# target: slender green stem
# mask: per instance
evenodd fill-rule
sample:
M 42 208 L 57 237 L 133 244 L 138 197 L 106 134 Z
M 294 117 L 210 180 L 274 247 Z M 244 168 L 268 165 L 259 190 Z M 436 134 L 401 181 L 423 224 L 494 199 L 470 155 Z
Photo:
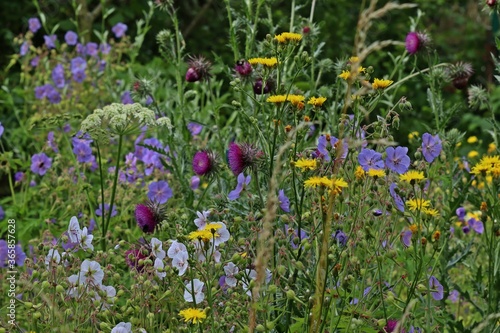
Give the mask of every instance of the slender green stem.
M 100 149 L 99 145 L 96 140 L 96 145 L 98 157 L 99 170 L 100 174 L 101 199 L 101 203 L 104 204 L 104 175 L 102 169 L 102 162 Z M 101 225 L 102 236 L 101 241 L 101 246 L 103 251 L 105 251 L 106 247 L 105 236 L 106 232 L 105 227 L 105 215 L 103 212 L 101 215 L 102 220 Z

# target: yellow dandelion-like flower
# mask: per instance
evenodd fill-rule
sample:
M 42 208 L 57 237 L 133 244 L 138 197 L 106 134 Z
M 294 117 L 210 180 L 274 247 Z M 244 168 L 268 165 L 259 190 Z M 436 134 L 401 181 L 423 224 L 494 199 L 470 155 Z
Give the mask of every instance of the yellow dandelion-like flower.
M 411 141 L 418 137 L 419 136 L 419 132 L 415 131 L 414 131 L 410 133 L 409 132 L 408 137 L 409 141 Z
M 496 143 L 490 143 L 488 146 L 487 153 L 489 154 L 493 154 L 491 153 L 495 152 L 496 148 L 497 148 L 495 144 Z
M 313 187 L 324 186 L 326 177 L 320 177 L 314 176 L 304 181 L 304 187 Z
M 349 62 L 351 63 L 355 63 L 359 62 L 359 57 L 355 56 L 353 56 L 349 58 Z
M 357 167 L 354 174 L 356 178 L 356 179 L 360 180 L 364 178 L 365 177 L 365 173 L 364 169 L 360 166 L 357 166 Z
M 368 175 L 368 176 L 376 178 L 383 177 L 385 176 L 385 171 L 382 169 L 379 170 L 373 169 L 370 168 L 367 173 Z
M 417 224 L 413 224 L 409 226 L 410 231 L 414 234 L 415 234 L 418 232 L 419 226 Z
M 380 89 L 384 89 L 391 85 L 393 82 L 392 80 L 380 79 L 375 78 L 373 84 L 372 83 L 372 88 L 376 90 Z
M 286 101 L 287 99 L 285 95 L 276 95 L 272 96 L 269 96 L 266 101 L 270 103 L 282 103 Z
M 274 39 L 278 41 L 280 43 L 286 43 L 291 41 L 292 42 L 297 42 L 301 41 L 302 37 L 302 35 L 297 33 L 284 32 L 280 34 L 275 36 Z
M 342 188 L 348 187 L 348 183 L 342 178 L 332 178 L 330 181 L 330 182 L 331 193 L 334 195 L 338 194 L 342 192 Z
M 484 174 L 485 174 L 490 171 L 490 165 L 487 165 L 483 164 L 480 162 L 471 169 L 470 173 L 475 175 Z
M 351 72 L 347 70 L 343 70 L 341 74 L 337 76 L 347 81 L 348 80 L 349 80 L 351 76 Z
M 305 96 L 301 95 L 289 95 L 288 94 L 287 99 L 292 105 L 297 106 L 301 104 L 305 99 Z
M 411 211 L 422 210 L 428 208 L 430 208 L 430 201 L 422 199 L 411 199 L 406 201 L 406 205 L 410 208 Z
M 433 233 L 432 238 L 434 241 L 438 241 L 440 239 L 441 233 L 439 230 L 437 230 Z
M 206 320 L 206 315 L 204 311 L 194 308 L 189 308 L 187 309 L 182 310 L 179 312 L 179 316 L 183 317 L 184 321 L 187 322 L 191 322 L 194 324 L 201 323 L 205 318 Z
M 222 228 L 222 225 L 217 223 L 209 223 L 205 228 L 204 230 L 207 230 L 211 232 L 211 233 L 215 233 L 216 231 L 217 230 Z
M 471 150 L 468 154 L 467 156 L 471 159 L 477 157 L 479 154 L 479 152 L 475 150 Z
M 472 136 L 467 139 L 467 143 L 471 144 L 479 142 L 478 141 L 478 140 L 477 136 Z
M 197 239 L 206 242 L 210 241 L 213 237 L 213 236 L 210 230 L 205 229 L 203 230 L 198 230 L 191 232 L 188 236 L 189 239 L 193 240 Z
M 495 178 L 499 178 L 500 176 L 500 165 L 496 165 L 490 170 L 493 177 Z
M 278 63 L 278 61 L 276 57 L 273 57 L 269 58 L 254 58 L 248 59 L 248 62 L 252 65 L 254 66 L 258 64 L 261 64 L 262 66 L 271 68 L 276 66 Z
M 309 159 L 301 158 L 295 162 L 295 166 L 300 169 L 303 172 L 307 170 L 312 170 L 316 169 L 317 165 L 317 160 L 313 159 Z
M 317 107 L 321 107 L 326 100 L 326 97 L 312 97 L 308 100 L 307 104 L 313 105 L 313 106 Z
M 439 213 L 437 209 L 431 208 L 424 208 L 422 211 L 426 214 L 431 217 L 438 217 L 439 215 Z
M 401 175 L 400 176 L 400 181 L 403 181 L 413 184 L 418 181 L 421 181 L 425 179 L 424 174 L 423 172 L 414 170 L 411 170 Z

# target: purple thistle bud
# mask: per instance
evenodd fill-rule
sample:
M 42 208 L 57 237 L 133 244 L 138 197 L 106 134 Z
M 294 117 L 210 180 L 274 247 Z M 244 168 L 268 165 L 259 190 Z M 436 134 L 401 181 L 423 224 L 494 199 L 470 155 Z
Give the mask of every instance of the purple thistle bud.
M 229 146 L 227 153 L 227 158 L 229 166 L 231 170 L 235 176 L 240 174 L 247 168 L 252 168 L 256 167 L 259 160 L 263 157 L 264 153 L 259 149 L 253 145 L 248 143 L 238 144 L 232 142 Z
M 447 69 L 448 73 L 452 80 L 453 85 L 458 89 L 462 90 L 466 88 L 468 83 L 469 78 L 471 77 L 474 72 L 471 64 L 464 62 L 458 62 L 455 64 L 450 65 Z
M 125 258 L 126 262 L 131 269 L 135 269 L 139 272 L 142 272 L 144 268 L 144 265 L 139 263 L 140 260 L 144 260 L 148 257 L 142 253 L 142 248 L 138 247 L 135 247 L 125 252 Z
M 267 94 L 274 90 L 274 81 L 272 78 L 268 78 L 264 86 L 264 83 L 262 79 L 262 78 L 258 78 L 255 82 L 253 88 L 253 90 L 256 95 Z
M 135 215 L 137 223 L 141 230 L 146 233 L 153 233 L 155 229 L 162 220 L 163 219 L 164 211 L 162 207 L 158 204 L 151 202 L 144 204 L 137 204 L 135 211 Z
M 395 329 L 398 323 L 398 321 L 397 320 L 389 319 L 387 322 L 386 326 L 385 326 L 383 331 L 380 332 L 384 333 L 392 333 Z
M 240 59 L 242 60 L 237 61 L 235 67 L 235 71 L 240 75 L 244 77 L 245 77 L 251 74 L 253 69 L 250 63 L 244 59 Z
M 406 37 L 405 44 L 406 50 L 407 50 L 409 54 L 413 55 L 420 51 L 421 50 L 429 46 L 430 42 L 430 39 L 428 35 L 424 33 L 420 32 L 409 32 L 407 36 Z
M 209 150 L 204 150 L 196 153 L 193 158 L 192 164 L 193 170 L 197 175 L 202 176 L 209 176 L 213 174 L 217 171 L 217 155 Z
M 203 79 L 207 80 L 212 76 L 209 72 L 211 68 L 211 62 L 207 60 L 201 56 L 196 57 L 190 57 L 188 63 L 189 68 L 185 76 L 186 81 L 191 82 L 195 82 Z

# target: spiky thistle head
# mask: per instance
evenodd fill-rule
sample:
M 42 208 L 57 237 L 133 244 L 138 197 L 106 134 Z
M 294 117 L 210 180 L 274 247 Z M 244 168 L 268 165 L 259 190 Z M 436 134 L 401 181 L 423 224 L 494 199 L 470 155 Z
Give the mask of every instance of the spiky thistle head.
M 212 66 L 211 62 L 206 59 L 202 56 L 196 56 L 198 57 L 190 56 L 188 62 L 189 67 L 185 77 L 187 82 L 195 82 L 201 80 L 209 80 L 211 76 L 209 72 Z
M 461 61 L 451 65 L 448 68 L 448 74 L 450 77 L 455 88 L 462 90 L 466 88 L 468 83 L 469 78 L 471 77 L 474 72 L 471 64 Z
M 137 223 L 143 232 L 148 233 L 153 233 L 154 231 L 162 220 L 165 214 L 164 207 L 161 205 L 152 201 L 149 201 L 144 204 L 137 204 L 135 211 L 135 215 Z
M 250 143 L 245 143 L 239 144 L 232 142 L 229 146 L 227 153 L 227 158 L 229 166 L 235 177 L 248 168 L 257 168 L 259 164 L 264 156 L 264 152 L 254 145 Z
M 218 162 L 218 155 L 210 150 L 203 150 L 196 153 L 193 158 L 192 162 L 193 170 L 197 175 L 204 176 L 210 176 L 214 174 L 218 171 L 219 166 L 217 160 Z
M 431 42 L 431 39 L 427 33 L 414 31 L 408 33 L 405 42 L 405 46 L 408 53 L 412 55 L 417 53 L 422 50 L 429 47 Z

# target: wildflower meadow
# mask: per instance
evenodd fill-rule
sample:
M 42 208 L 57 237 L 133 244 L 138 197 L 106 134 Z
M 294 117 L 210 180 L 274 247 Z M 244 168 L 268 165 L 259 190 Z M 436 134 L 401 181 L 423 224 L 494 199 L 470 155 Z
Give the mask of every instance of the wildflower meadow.
M 500 113 L 499 2 L 495 0 L 453 1 L 332 1 L 298 0 L 141 1 L 141 11 L 128 9 L 135 1 L 85 1 L 51 2 L 35 0 L 22 13 L 22 28 L 8 37 L 16 52 L 3 53 L 0 99 L 0 332 L 173 332 L 365 333 L 500 332 Z M 476 15 L 477 21 L 457 18 L 457 30 L 467 26 L 469 34 L 491 23 L 490 48 L 477 58 L 467 33 L 449 33 L 454 27 L 434 29 L 433 11 L 453 11 L 467 2 L 463 15 Z M 195 3 L 199 5 L 193 13 L 182 9 Z

